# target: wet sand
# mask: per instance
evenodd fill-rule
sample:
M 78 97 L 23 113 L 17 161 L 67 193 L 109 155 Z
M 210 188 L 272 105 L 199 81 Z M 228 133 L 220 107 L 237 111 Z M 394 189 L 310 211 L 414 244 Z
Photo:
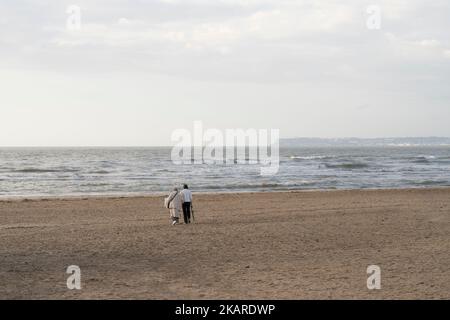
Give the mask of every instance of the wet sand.
M 450 299 L 450 188 L 436 189 L 347 191 L 319 191 L 194 195 L 196 223 L 171 227 L 167 210 L 163 208 L 163 197 L 47 199 L 0 201 L 0 299 L 280 299 L 411 299 Z M 66 267 L 77 264 L 81 269 L 82 289 L 70 291 L 66 286 Z M 368 290 L 366 268 L 374 264 L 381 267 L 381 290 Z

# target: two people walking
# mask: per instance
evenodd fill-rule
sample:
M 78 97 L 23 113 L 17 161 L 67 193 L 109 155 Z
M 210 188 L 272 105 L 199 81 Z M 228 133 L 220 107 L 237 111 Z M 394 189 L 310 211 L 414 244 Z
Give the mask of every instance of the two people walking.
M 193 198 L 192 197 L 192 193 L 189 189 L 188 185 L 184 184 L 182 192 L 176 187 L 165 200 L 165 207 L 169 209 L 170 213 L 170 216 L 172 220 L 172 225 L 178 225 L 181 214 L 183 214 L 184 223 L 187 224 L 191 223 L 191 215 L 193 218 L 192 202 Z

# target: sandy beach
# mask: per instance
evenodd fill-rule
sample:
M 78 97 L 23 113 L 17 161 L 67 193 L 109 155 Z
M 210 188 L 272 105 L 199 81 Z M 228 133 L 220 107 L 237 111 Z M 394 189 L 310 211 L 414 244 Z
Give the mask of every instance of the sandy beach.
M 386 299 L 450 299 L 450 188 L 430 189 L 280 192 L 272 193 L 205 194 L 195 196 L 195 224 L 170 226 L 168 211 L 163 208 L 163 197 L 135 197 L 14 200 L 0 201 L 0 299 L 267 299 Z M 80 265 L 82 276 L 82 290 L 68 290 L 66 286 L 66 268 L 70 265 Z M 374 264 L 381 267 L 381 290 L 368 290 L 366 268 Z

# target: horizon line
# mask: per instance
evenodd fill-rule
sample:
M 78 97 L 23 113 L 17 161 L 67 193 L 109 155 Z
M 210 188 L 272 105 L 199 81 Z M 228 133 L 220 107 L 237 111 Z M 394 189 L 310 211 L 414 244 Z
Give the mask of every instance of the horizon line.
M 173 147 L 173 145 L 162 145 L 156 144 L 154 145 L 0 145 L 0 148 L 151 148 L 149 147 L 162 148 Z M 450 137 L 444 136 L 403 136 L 399 137 L 377 137 L 373 138 L 351 137 L 312 137 L 300 137 L 280 138 L 280 141 L 286 140 L 303 139 L 318 139 L 325 140 L 348 139 L 370 140 L 389 139 L 450 139 Z M 200 147 L 198 146 L 191 146 L 194 147 Z M 227 147 L 225 144 L 223 147 Z

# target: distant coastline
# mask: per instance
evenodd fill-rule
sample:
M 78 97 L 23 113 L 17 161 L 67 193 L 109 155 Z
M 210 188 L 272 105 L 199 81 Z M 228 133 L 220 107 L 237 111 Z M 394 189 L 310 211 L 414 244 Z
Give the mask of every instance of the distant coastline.
M 348 147 L 352 146 L 359 147 L 368 146 L 366 147 L 385 146 L 450 146 L 450 137 L 419 137 L 379 138 L 358 138 L 354 137 L 342 138 L 325 138 L 303 137 L 296 138 L 291 138 L 281 139 L 280 146 L 285 147 L 314 147 L 312 146 L 322 147 L 343 146 Z

